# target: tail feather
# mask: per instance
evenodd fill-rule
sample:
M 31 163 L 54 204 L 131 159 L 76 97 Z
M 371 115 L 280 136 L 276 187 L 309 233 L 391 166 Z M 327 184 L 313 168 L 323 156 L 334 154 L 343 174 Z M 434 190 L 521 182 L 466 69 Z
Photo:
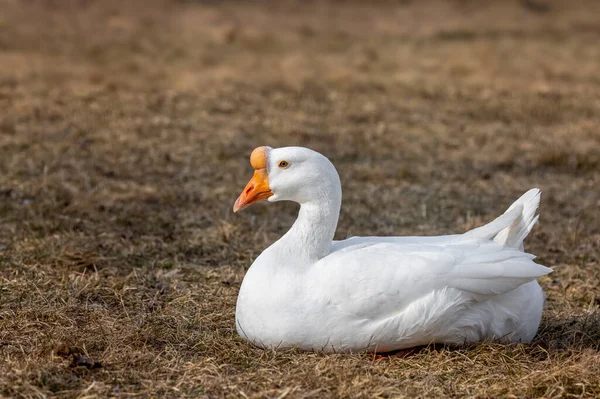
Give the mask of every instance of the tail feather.
M 536 212 L 539 206 L 541 193 L 539 189 L 535 188 L 527 192 L 514 203 L 511 207 L 521 204 L 523 208 L 522 213 L 515 219 L 511 225 L 503 229 L 494 237 L 494 241 L 503 245 L 523 250 L 523 242 L 526 237 L 531 231 L 534 225 L 538 222 L 539 216 L 536 216 Z
M 495 220 L 488 224 L 470 231 L 465 234 L 469 236 L 487 239 L 492 239 L 496 242 L 503 245 L 523 250 L 523 241 L 530 232 L 540 217 L 535 215 L 539 205 L 541 193 L 539 189 L 533 188 L 524 194 L 508 208 L 506 212 Z

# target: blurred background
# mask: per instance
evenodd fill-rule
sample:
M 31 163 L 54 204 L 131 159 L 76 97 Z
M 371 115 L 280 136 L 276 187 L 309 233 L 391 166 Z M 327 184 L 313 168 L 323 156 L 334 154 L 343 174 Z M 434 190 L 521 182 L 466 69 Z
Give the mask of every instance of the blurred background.
M 185 380 L 180 361 L 200 367 L 235 368 L 237 384 L 248 392 L 279 392 L 265 379 L 257 389 L 250 370 L 257 353 L 235 338 L 233 315 L 238 286 L 253 258 L 288 229 L 297 216 L 295 204 L 257 205 L 234 217 L 230 208 L 252 173 L 247 157 L 256 146 L 304 145 L 329 156 L 341 175 L 344 198 L 337 239 L 353 235 L 426 235 L 462 232 L 493 219 L 530 187 L 542 188 L 541 220 L 525 246 L 556 272 L 542 281 L 549 298 L 538 345 L 571 353 L 578 369 L 563 368 L 558 354 L 539 364 L 537 354 L 525 354 L 516 381 L 495 391 L 484 383 L 471 387 L 443 378 L 409 383 L 436 395 L 510 392 L 518 396 L 554 395 L 543 387 L 557 386 L 583 396 L 600 392 L 591 364 L 597 359 L 598 328 L 600 233 L 600 1 L 547 1 L 543 0 L 353 1 L 0 0 L 0 279 L 1 330 L 0 394 L 11 396 L 35 392 L 78 392 L 97 380 L 94 391 L 100 396 L 114 391 L 116 377 L 122 392 L 169 392 L 175 386 L 193 393 L 197 382 Z M 106 363 L 104 374 L 73 375 L 55 356 L 65 344 Z M 299 386 L 344 397 L 353 393 L 346 380 L 322 381 L 309 372 Z M 238 388 L 218 388 L 227 377 L 215 372 L 201 381 L 207 389 L 233 396 Z M 292 363 L 283 363 L 281 371 L 291 379 L 299 375 Z M 437 373 L 444 358 L 420 371 L 429 375 Z M 168 370 L 176 370 L 181 379 L 165 380 Z M 502 365 L 491 362 L 488 371 L 502 373 Z M 589 377 L 587 392 L 574 384 Z M 237 359 L 226 350 L 235 345 Z M 399 387 L 391 393 L 408 394 Z

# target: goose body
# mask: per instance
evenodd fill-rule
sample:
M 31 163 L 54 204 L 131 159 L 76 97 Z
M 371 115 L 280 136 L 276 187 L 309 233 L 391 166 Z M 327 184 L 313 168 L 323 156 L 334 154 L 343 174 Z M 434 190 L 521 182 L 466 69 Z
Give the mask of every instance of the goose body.
M 256 259 L 245 276 L 238 297 L 236 312 L 236 329 L 242 337 L 262 348 L 289 348 L 329 352 L 390 351 L 435 343 L 459 344 L 495 340 L 507 342 L 530 342 L 536 334 L 541 318 L 544 296 L 536 279 L 552 271 L 533 262 L 534 256 L 523 251 L 522 242 L 537 221 L 535 214 L 541 196 L 538 189 L 529 190 L 502 215 L 491 223 L 462 234 L 431 237 L 354 237 L 340 241 L 332 241 L 341 206 L 341 187 L 337 172 L 329 160 L 319 153 L 300 147 L 279 148 L 259 147 L 252 153 L 251 161 L 256 173 L 234 205 L 236 211 L 262 199 L 272 201 L 289 200 L 301 203 L 298 218 L 289 231 Z

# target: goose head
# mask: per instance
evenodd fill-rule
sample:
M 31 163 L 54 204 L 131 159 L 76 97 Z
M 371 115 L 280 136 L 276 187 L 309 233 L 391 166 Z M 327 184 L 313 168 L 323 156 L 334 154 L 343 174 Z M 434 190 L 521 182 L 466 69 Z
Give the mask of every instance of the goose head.
M 328 199 L 341 200 L 341 188 L 338 174 L 334 166 L 326 157 L 315 151 L 301 147 L 294 147 L 274 148 L 263 146 L 255 149 L 250 156 L 250 162 L 255 171 L 253 176 L 236 201 L 233 207 L 234 213 L 266 198 L 270 202 L 287 200 L 303 204 Z

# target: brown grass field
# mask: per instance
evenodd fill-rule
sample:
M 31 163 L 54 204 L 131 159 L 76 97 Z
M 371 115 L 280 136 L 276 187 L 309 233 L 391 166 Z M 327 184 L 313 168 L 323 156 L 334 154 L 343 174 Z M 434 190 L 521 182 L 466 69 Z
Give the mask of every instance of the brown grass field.
M 180 397 L 309 398 L 436 397 L 509 398 L 599 398 L 600 389 L 600 1 L 484 1 L 282 1 L 36 1 L 0 0 L 0 396 L 9 398 Z M 541 221 L 526 242 L 526 248 L 556 272 L 540 280 L 548 299 L 539 333 L 532 345 L 485 345 L 456 348 L 427 348 L 409 356 L 376 358 L 367 354 L 329 355 L 291 351 L 264 351 L 249 345 L 234 332 L 234 312 L 238 288 L 251 261 L 293 223 L 298 208 L 292 204 L 256 205 L 235 216 L 230 208 L 252 173 L 248 157 L 254 146 L 303 145 L 325 153 L 336 165 L 343 181 L 344 199 L 337 238 L 353 235 L 430 235 L 460 232 L 494 219 L 530 186 L 542 188 Z

